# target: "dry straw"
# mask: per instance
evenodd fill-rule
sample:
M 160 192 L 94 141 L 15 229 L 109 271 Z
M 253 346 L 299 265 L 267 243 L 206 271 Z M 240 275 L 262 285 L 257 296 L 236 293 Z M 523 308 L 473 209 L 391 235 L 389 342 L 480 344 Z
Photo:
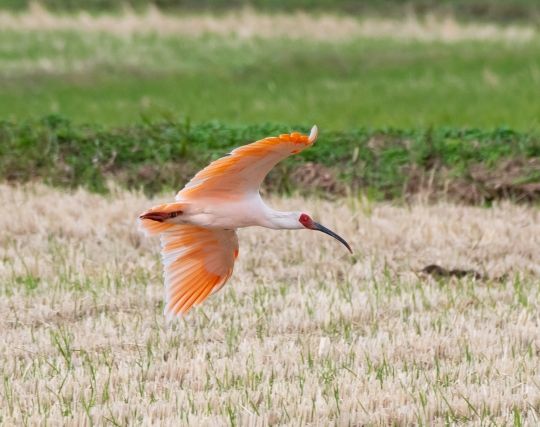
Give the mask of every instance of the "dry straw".
M 92 15 L 86 12 L 68 15 L 53 14 L 37 3 L 32 3 L 26 12 L 16 13 L 6 11 L 0 12 L 0 27 L 4 30 L 29 31 L 49 31 L 66 30 L 110 33 L 123 36 L 139 33 L 153 33 L 194 37 L 210 34 L 243 38 L 270 38 L 274 37 L 307 38 L 314 40 L 343 40 L 360 37 L 371 38 L 386 38 L 402 40 L 456 42 L 471 40 L 521 42 L 532 40 L 536 35 L 535 27 L 524 25 L 509 25 L 504 27 L 486 23 L 460 23 L 450 16 L 440 17 L 428 15 L 424 19 L 411 14 L 401 19 L 367 18 L 363 19 L 327 14 L 311 14 L 306 12 L 266 14 L 259 13 L 249 9 L 244 9 L 217 16 L 206 14 L 167 14 L 154 7 L 150 7 L 143 13 L 136 13 L 128 7 L 119 15 Z
M 278 232 L 258 229 L 240 231 L 240 255 L 234 276 L 224 289 L 180 322 L 168 326 L 162 315 L 162 293 L 157 241 L 142 239 L 135 229 L 135 215 L 155 202 L 133 193 L 117 191 L 106 198 L 83 191 L 67 193 L 36 185 L 19 187 L 0 186 L 0 203 L 4 208 L 0 220 L 0 332 L 0 418 L 5 425 L 246 425 L 313 425 L 414 424 L 440 425 L 454 422 L 539 424 L 540 399 L 540 333 L 538 316 L 540 224 L 538 208 L 505 204 L 488 209 L 447 205 L 398 207 L 348 199 L 332 203 L 315 200 L 275 199 L 273 205 L 305 210 L 347 238 L 357 253 L 353 258 L 332 239 L 309 231 Z M 450 268 L 474 269 L 484 275 L 484 279 L 423 277 L 418 271 L 432 262 Z

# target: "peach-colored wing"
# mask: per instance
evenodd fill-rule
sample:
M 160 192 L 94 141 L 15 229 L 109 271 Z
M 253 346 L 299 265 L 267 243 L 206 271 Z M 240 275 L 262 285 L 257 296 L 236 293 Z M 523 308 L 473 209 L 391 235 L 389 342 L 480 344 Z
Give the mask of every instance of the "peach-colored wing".
M 284 134 L 277 137 L 269 137 L 235 149 L 228 155 L 213 162 L 195 175 L 177 195 L 175 200 L 189 200 L 195 198 L 202 198 L 235 199 L 244 197 L 248 193 L 258 192 L 260 185 L 268 173 L 278 162 L 291 155 L 295 154 L 312 145 L 316 141 L 318 130 L 314 125 L 309 136 L 298 133 Z
M 178 225 L 161 234 L 162 256 L 164 267 L 165 295 L 165 313 L 169 318 L 187 313 L 193 306 L 201 303 L 213 292 L 221 288 L 226 282 L 232 273 L 235 259 L 238 254 L 238 242 L 235 230 L 209 229 L 191 225 Z

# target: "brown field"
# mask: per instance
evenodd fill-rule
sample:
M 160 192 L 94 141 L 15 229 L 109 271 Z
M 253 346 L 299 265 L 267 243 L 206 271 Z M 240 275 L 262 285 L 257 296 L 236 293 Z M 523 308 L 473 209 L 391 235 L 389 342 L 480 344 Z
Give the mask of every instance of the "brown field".
M 348 239 L 356 252 L 354 257 L 325 235 L 306 231 L 280 232 L 256 229 L 240 231 L 240 256 L 233 277 L 225 288 L 182 320 L 168 325 L 162 315 L 162 289 L 157 240 L 144 240 L 134 227 L 137 213 L 156 202 L 137 194 L 119 191 L 105 197 L 81 191 L 71 194 L 36 185 L 17 188 L 1 185 L 0 200 L 4 212 L 0 219 L 1 350 L 0 425 L 312 425 L 415 424 L 438 425 L 455 423 L 533 425 L 540 423 L 540 333 L 538 305 L 540 284 L 540 209 L 503 203 L 490 209 L 442 204 L 399 207 L 349 199 L 334 202 L 298 199 L 273 199 L 273 204 L 283 208 L 304 209 Z M 475 271 L 483 278 L 431 277 L 419 271 L 428 264 Z

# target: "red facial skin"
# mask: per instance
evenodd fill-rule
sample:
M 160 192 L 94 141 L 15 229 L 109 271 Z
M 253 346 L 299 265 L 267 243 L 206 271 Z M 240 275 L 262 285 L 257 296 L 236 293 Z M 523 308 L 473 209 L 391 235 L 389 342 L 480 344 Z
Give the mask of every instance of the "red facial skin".
M 302 213 L 298 220 L 301 224 L 304 227 L 311 230 L 316 230 L 324 233 L 329 235 L 343 244 L 352 254 L 352 250 L 347 242 L 333 231 L 313 221 L 309 215 Z
M 313 229 L 314 225 L 314 222 L 309 215 L 303 213 L 303 214 L 300 215 L 299 221 L 304 227 L 309 229 Z

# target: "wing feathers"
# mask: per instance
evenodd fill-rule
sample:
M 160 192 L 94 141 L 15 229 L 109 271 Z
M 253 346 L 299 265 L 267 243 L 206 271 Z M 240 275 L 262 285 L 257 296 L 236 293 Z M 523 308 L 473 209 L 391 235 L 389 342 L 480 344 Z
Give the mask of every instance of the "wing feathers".
M 309 136 L 294 132 L 290 134 L 283 134 L 278 137 L 269 137 L 235 149 L 228 155 L 213 162 L 194 176 L 176 196 L 177 200 L 188 200 L 198 198 L 229 200 L 243 197 L 248 193 L 256 192 L 267 174 L 278 162 L 291 155 L 299 152 L 313 144 L 317 137 L 317 129 L 315 125 Z
M 201 303 L 212 293 L 223 285 L 231 275 L 238 246 L 236 232 L 231 230 L 210 229 L 189 225 L 178 225 L 161 235 L 165 282 L 165 313 L 169 318 L 186 314 L 193 306 Z
M 211 292 L 213 287 L 217 284 L 218 280 L 219 279 L 215 279 L 215 280 L 209 283 L 194 302 L 193 305 L 196 306 L 203 302 L 210 293 Z

